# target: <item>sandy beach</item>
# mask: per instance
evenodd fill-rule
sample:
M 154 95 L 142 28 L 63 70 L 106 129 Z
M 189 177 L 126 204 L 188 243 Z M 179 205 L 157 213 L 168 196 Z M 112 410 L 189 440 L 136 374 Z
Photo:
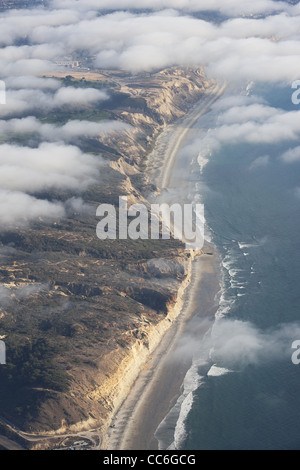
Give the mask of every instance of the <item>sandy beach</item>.
M 206 333 L 213 320 L 217 307 L 215 300 L 219 287 L 217 272 L 217 257 L 210 255 L 204 255 L 194 260 L 192 280 L 184 295 L 184 305 L 182 311 L 163 338 L 160 344 L 141 372 L 129 395 L 116 416 L 109 431 L 108 446 L 109 450 L 154 450 L 158 448 L 158 442 L 154 435 L 158 426 L 170 410 L 180 394 L 183 381 L 192 361 L 193 353 L 193 348 L 188 348 L 182 355 L 182 346 L 188 345 L 192 337 L 201 341 L 202 336 Z M 198 319 L 196 331 L 194 320 L 196 314 Z
M 180 395 L 185 376 L 191 365 L 194 352 L 192 345 L 200 341 L 208 330 L 214 320 L 215 313 L 218 307 L 216 299 L 220 287 L 219 278 L 219 264 L 218 255 L 214 252 L 214 248 L 207 243 L 203 250 L 204 254 L 197 256 L 193 262 L 192 267 L 191 280 L 183 295 L 181 312 L 162 339 L 159 345 L 147 362 L 138 377 L 128 396 L 112 421 L 107 438 L 107 448 L 111 450 L 153 450 L 158 449 L 158 441 L 155 436 L 155 431 L 171 409 Z M 166 192 L 159 197 L 160 202 L 176 202 L 176 194 L 181 202 L 190 202 L 194 189 L 191 175 L 192 171 L 192 165 L 187 169 L 186 163 L 176 158 L 181 147 L 192 128 L 200 117 L 208 111 L 211 105 L 224 91 L 224 86 L 215 86 L 203 101 L 197 105 L 188 116 L 178 124 L 167 129 L 161 136 L 153 153 L 149 156 L 148 167 L 148 174 L 157 185 L 162 188 L 167 188 Z M 163 171 L 159 170 L 163 164 Z M 184 178 L 177 177 L 184 174 Z

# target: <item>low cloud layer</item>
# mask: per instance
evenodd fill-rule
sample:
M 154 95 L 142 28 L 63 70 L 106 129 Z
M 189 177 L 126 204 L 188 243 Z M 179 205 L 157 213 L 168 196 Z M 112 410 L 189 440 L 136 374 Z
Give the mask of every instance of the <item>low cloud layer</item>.
M 57 108 L 66 108 L 70 109 L 86 107 L 89 105 L 97 105 L 97 103 L 108 99 L 108 95 L 106 92 L 91 88 L 84 88 L 84 89 L 69 87 L 63 87 L 52 93 L 48 92 L 41 89 L 27 88 L 11 90 L 7 88 L 6 97 L 6 105 L 0 107 L 0 117 L 7 118 L 13 116 L 23 116 L 25 113 L 50 111 Z M 33 86 L 35 82 L 33 79 Z
M 218 151 L 223 145 L 242 144 L 246 143 L 251 144 L 279 144 L 293 142 L 298 143 L 300 136 L 300 111 L 296 108 L 290 111 L 272 107 L 265 103 L 258 97 L 254 95 L 250 96 L 231 96 L 221 99 L 212 106 L 213 110 L 218 116 L 216 126 L 203 136 L 197 137 L 185 146 L 181 153 L 188 155 L 197 156 L 200 152 L 199 163 L 210 156 L 212 152 Z M 288 163 L 296 162 L 300 160 L 299 146 L 295 146 L 281 156 L 281 161 Z M 271 161 L 270 155 L 261 155 L 252 164 L 249 169 L 254 170 L 258 168 L 266 167 Z
M 7 190 L 34 192 L 52 188 L 73 189 L 85 189 L 88 185 L 97 181 L 97 177 L 103 164 L 102 158 L 82 153 L 77 147 L 57 144 L 44 143 L 35 149 L 5 144 L 0 146 L 0 188 Z
M 211 359 L 218 364 L 229 369 L 234 369 L 251 365 L 267 364 L 273 362 L 291 360 L 292 352 L 292 343 L 296 340 L 300 340 L 300 323 L 284 324 L 276 328 L 265 331 L 260 330 L 251 323 L 236 320 L 222 319 L 217 321 L 213 329 L 211 340 Z
M 290 149 L 284 153 L 281 157 L 281 158 L 284 162 L 289 163 L 300 162 L 300 146 L 299 146 Z
M 180 339 L 178 346 L 172 356 L 175 361 L 193 357 L 197 359 L 198 364 L 207 365 L 213 363 L 223 374 L 224 370 L 233 371 L 238 371 L 250 365 L 265 366 L 275 362 L 287 362 L 291 363 L 294 350 L 292 346 L 295 341 L 300 340 L 300 323 L 289 323 L 281 324 L 269 329 L 261 329 L 252 323 L 223 317 L 214 321 L 213 326 L 209 319 L 203 320 L 195 318 L 186 332 Z M 217 375 L 215 371 L 210 375 Z
M 104 163 L 100 156 L 94 156 L 82 153 L 76 146 L 54 143 L 43 143 L 36 149 L 5 144 L 0 146 L 0 231 L 23 227 L 36 220 L 41 220 L 45 222 L 57 220 L 65 216 L 75 213 L 90 213 L 90 207 L 84 203 L 80 197 L 74 197 L 63 203 L 58 201 L 50 201 L 36 198 L 33 193 L 45 190 L 66 189 L 72 191 L 76 194 L 86 188 L 91 184 L 98 182 L 101 177 L 101 169 Z
M 140 9 L 140 2 L 128 0 L 124 1 L 79 1 L 65 0 L 51 3 L 55 10 L 37 9 L 30 12 L 15 11 L 4 14 L 0 20 L 0 40 L 4 47 L 0 51 L 1 74 L 6 76 L 33 75 L 54 70 L 54 61 L 65 56 L 95 56 L 95 66 L 102 68 L 121 68 L 135 72 L 149 71 L 173 65 L 205 66 L 210 74 L 228 80 L 257 80 L 274 82 L 280 80 L 296 80 L 299 74 L 299 23 L 300 7 L 296 5 L 268 0 L 241 2 L 234 0 L 222 1 L 218 0 L 210 1 L 166 0 L 162 2 L 143 2 L 143 11 L 134 12 L 127 9 Z M 230 16 L 218 24 L 194 17 L 192 12 L 214 11 Z M 15 42 L 26 36 L 26 44 L 17 47 Z
M 4 120 L 0 120 L 0 134 L 3 139 L 12 137 L 15 134 L 38 134 L 41 139 L 45 141 L 61 142 L 70 142 L 77 138 L 85 136 L 90 137 L 98 137 L 113 132 L 122 132 L 129 128 L 130 126 L 117 121 L 97 122 L 75 120 L 71 120 L 62 126 L 51 124 L 42 124 L 40 120 L 32 116 L 25 117 L 27 118 Z
M 283 82 L 290 83 L 300 78 L 300 43 L 299 39 L 300 7 L 283 1 L 261 0 L 242 2 L 235 0 L 156 0 L 140 2 L 136 0 L 52 0 L 47 7 L 24 10 L 9 10 L 0 14 L 0 78 L 6 82 L 6 105 L 0 107 L 0 134 L 5 136 L 18 134 L 26 138 L 32 134 L 44 143 L 35 148 L 6 144 L 0 145 L 0 190 L 2 194 L 0 221 L 2 225 L 15 224 L 20 220 L 35 220 L 47 213 L 50 218 L 60 217 L 72 210 L 58 202 L 33 199 L 33 193 L 45 189 L 62 188 L 79 191 L 101 178 L 101 156 L 84 155 L 76 146 L 76 139 L 81 136 L 98 136 L 106 132 L 123 130 L 122 125 L 115 123 L 96 123 L 81 121 L 70 121 L 63 125 L 42 124 L 33 116 L 42 111 L 46 113 L 59 109 L 70 109 L 98 105 L 109 97 L 106 91 L 90 88 L 64 87 L 59 80 L 44 77 L 58 68 L 57 62 L 65 59 L 87 61 L 90 67 L 123 69 L 133 73 L 144 73 L 171 66 L 203 66 L 208 76 L 230 83 L 245 84 L 252 80 L 267 83 Z M 200 143 L 203 150 L 209 152 L 228 142 L 233 143 L 245 142 L 260 143 L 294 141 L 290 151 L 282 156 L 283 162 L 292 163 L 298 160 L 297 141 L 300 134 L 300 110 L 289 112 L 275 109 L 258 99 L 237 96 L 218 102 L 220 118 L 216 129 Z M 269 156 L 263 155 L 251 164 L 251 171 L 270 164 Z M 199 151 L 200 142 L 195 141 L 186 151 Z M 217 21 L 208 21 L 209 16 L 207 12 L 217 12 Z M 78 211 L 81 204 L 76 194 Z
M 22 192 L 4 190 L 0 189 L 0 232 L 4 231 L 27 226 L 29 223 L 38 219 L 46 222 L 61 219 L 65 214 L 65 210 L 63 204 L 59 202 L 50 202 L 46 200 L 40 200 L 33 197 Z
M 241 2 L 237 0 L 211 0 L 208 2 L 204 0 L 143 0 L 142 4 L 137 0 L 53 0 L 52 5 L 57 8 L 76 8 L 80 10 L 98 10 L 147 9 L 153 10 L 176 9 L 191 12 L 215 11 L 230 15 L 243 15 L 262 14 L 270 12 L 285 10 L 286 6 L 285 2 L 277 2 L 270 0 L 259 0 L 245 1 Z

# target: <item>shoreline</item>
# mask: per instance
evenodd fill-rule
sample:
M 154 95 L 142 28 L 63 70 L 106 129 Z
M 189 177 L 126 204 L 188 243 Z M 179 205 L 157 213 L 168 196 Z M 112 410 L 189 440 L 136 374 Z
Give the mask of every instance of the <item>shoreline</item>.
M 34 444 L 34 448 L 52 448 L 51 441 L 74 437 L 81 437 L 90 441 L 90 449 L 103 449 L 112 450 L 122 447 L 124 442 L 126 450 L 130 445 L 133 449 L 142 448 L 157 448 L 158 442 L 155 438 L 154 434 L 158 426 L 168 413 L 171 406 L 179 395 L 186 373 L 190 366 L 192 358 L 188 357 L 181 363 L 176 362 L 176 367 L 170 367 L 168 362 L 176 348 L 177 341 L 182 337 L 188 321 L 194 314 L 192 307 L 196 293 L 202 289 L 205 294 L 203 286 L 208 275 L 214 280 L 215 290 L 215 295 L 218 291 L 215 264 L 216 256 L 192 251 L 185 257 L 188 264 L 187 276 L 181 284 L 176 302 L 170 307 L 167 317 L 157 325 L 150 329 L 150 342 L 151 346 L 148 350 L 141 344 L 137 344 L 133 349 L 133 354 L 129 357 L 124 359 L 124 369 L 120 383 L 115 386 L 114 395 L 111 403 L 112 411 L 104 423 L 97 427 L 90 419 L 67 429 L 63 426 L 56 431 L 37 434 L 25 433 L 11 425 L 11 430 L 28 442 Z M 162 176 L 168 185 L 176 164 L 176 157 L 182 143 L 185 139 L 189 131 L 199 118 L 208 111 L 213 101 L 217 100 L 224 89 L 224 85 L 219 87 L 215 85 L 207 91 L 207 95 L 203 101 L 195 103 L 187 115 L 179 120 L 178 124 L 167 126 L 166 130 L 172 132 L 172 139 L 167 138 L 167 147 L 158 157 L 163 155 L 164 159 L 154 161 L 153 171 L 159 169 L 157 183 Z M 142 437 L 138 443 L 134 437 L 134 425 L 136 429 L 133 413 L 137 406 L 137 396 L 139 400 L 138 408 L 142 426 L 137 430 Z M 214 297 L 206 304 L 206 309 L 203 316 L 207 319 L 207 313 L 211 311 Z M 115 424 L 118 418 L 122 426 L 118 426 L 118 433 L 110 426 Z M 129 419 L 128 426 L 124 425 L 124 417 L 125 413 Z M 153 388 L 155 381 L 161 385 L 159 390 Z M 145 399 L 148 395 L 148 400 L 152 402 L 151 406 L 147 406 Z M 144 415 L 147 409 L 150 415 L 145 421 Z M 209 251 L 214 251 L 210 245 L 205 247 Z M 162 195 L 168 198 L 168 190 Z M 134 391 L 138 388 L 138 395 L 134 396 Z M 154 408 L 157 412 L 152 417 Z M 152 171 L 148 168 L 150 177 Z M 128 399 L 132 404 L 130 409 Z
M 215 301 L 216 296 L 219 291 L 219 282 L 216 273 L 217 255 L 210 255 L 204 254 L 196 258 L 193 262 L 191 279 L 182 296 L 183 305 L 180 313 L 163 336 L 159 345 L 145 364 L 126 399 L 112 421 L 108 432 L 107 441 L 104 448 L 111 450 L 158 450 L 158 441 L 155 437 L 155 431 L 170 411 L 180 395 L 184 379 L 192 363 L 193 351 L 178 357 L 178 349 L 184 335 L 188 330 L 189 323 L 195 316 L 195 310 L 199 309 L 197 300 L 199 296 L 205 299 L 198 314 L 203 321 L 197 328 L 197 338 L 201 339 L 208 330 L 215 317 L 218 306 Z M 212 290 L 207 291 L 208 284 Z
M 216 267 L 218 256 L 211 244 L 206 243 L 204 250 L 204 254 L 196 256 L 192 263 L 189 281 L 182 295 L 180 312 L 162 337 L 159 344 L 147 360 L 139 374 L 128 395 L 112 419 L 107 435 L 103 442 L 105 450 L 158 450 L 158 441 L 155 437 L 155 433 L 158 427 L 166 417 L 181 394 L 184 379 L 192 363 L 193 357 L 192 351 L 180 359 L 176 353 L 184 335 L 188 330 L 189 322 L 196 316 L 201 318 L 200 326 L 197 330 L 197 340 L 201 340 L 209 329 L 210 323 L 215 320 L 215 314 L 218 308 L 215 300 L 220 290 L 220 281 Z M 167 192 L 173 188 L 170 183 L 176 164 L 176 156 L 188 134 L 199 118 L 208 112 L 212 103 L 220 97 L 225 89 L 225 85 L 214 87 L 203 102 L 196 104 L 191 113 L 183 119 L 170 137 L 166 128 L 167 139 L 163 153 L 164 157 L 162 162 L 160 144 L 165 135 L 162 135 L 155 150 L 149 155 L 148 168 L 148 175 L 156 180 L 158 186 L 163 190 L 168 186 Z M 163 171 L 157 172 L 158 167 L 163 167 Z M 214 252 L 213 256 L 205 252 Z M 175 178 L 175 186 L 177 191 L 177 183 Z M 167 199 L 171 196 L 165 193 Z

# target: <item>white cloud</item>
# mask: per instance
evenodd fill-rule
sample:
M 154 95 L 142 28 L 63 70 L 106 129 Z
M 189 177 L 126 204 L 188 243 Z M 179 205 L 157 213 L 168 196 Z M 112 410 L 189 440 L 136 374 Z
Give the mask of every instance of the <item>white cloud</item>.
M 232 369 L 246 366 L 250 364 L 266 364 L 271 361 L 275 361 L 291 360 L 292 352 L 291 348 L 293 341 L 300 338 L 300 324 L 296 323 L 292 324 L 288 323 L 269 330 L 261 330 L 250 323 L 237 320 L 222 319 L 216 322 L 212 332 L 211 343 L 212 341 L 212 359 L 219 364 Z
M 104 91 L 91 88 L 87 88 L 61 87 L 53 93 L 42 89 L 35 89 L 30 88 L 13 90 L 7 89 L 6 94 L 6 105 L 0 107 L 0 117 L 19 116 L 33 111 L 50 110 L 66 106 L 70 108 L 86 107 L 87 106 L 108 99 L 108 94 Z
M 232 96 L 219 100 L 213 107 L 214 111 L 219 113 L 216 126 L 203 136 L 198 137 L 188 144 L 184 149 L 185 154 L 196 156 L 201 152 L 201 157 L 205 159 L 213 152 L 219 150 L 222 145 L 228 145 L 244 143 L 257 144 L 273 144 L 293 141 L 297 142 L 300 137 L 300 111 L 285 111 L 281 109 L 271 107 L 261 102 L 255 103 L 256 97 Z M 288 162 L 297 161 L 299 158 L 299 146 L 282 155 L 281 160 Z M 270 162 L 269 156 L 265 155 L 260 157 L 251 164 L 249 169 L 254 169 L 265 166 Z
M 219 116 L 218 121 L 220 123 L 227 125 L 238 123 L 243 123 L 251 121 L 255 122 L 264 123 L 267 119 L 271 119 L 279 112 L 274 108 L 258 103 L 238 106 L 234 106 L 233 102 L 228 103 L 228 109 L 224 113 Z
M 37 73 L 52 69 L 54 59 L 66 55 L 75 55 L 85 50 L 91 55 L 96 55 L 96 64 L 100 67 L 119 67 L 136 72 L 176 65 L 206 66 L 210 74 L 229 80 L 255 80 L 275 82 L 281 80 L 293 80 L 300 74 L 298 57 L 300 52 L 299 39 L 299 20 L 300 8 L 294 7 L 284 2 L 261 0 L 242 2 L 235 0 L 192 1 L 184 0 L 168 0 L 142 3 L 144 9 L 147 5 L 158 12 L 130 14 L 126 9 L 135 6 L 139 8 L 141 2 L 133 1 L 71 1 L 57 2 L 57 11 L 35 10 L 29 20 L 27 12 L 22 23 L 20 12 L 7 14 L 0 18 L 0 26 L 5 32 L 0 39 L 9 47 L 3 47 L 0 52 L 1 74 L 6 75 L 23 75 Z M 211 9 L 229 13 L 231 18 L 219 25 L 182 14 L 193 11 L 206 11 Z M 122 9 L 112 14 L 98 14 L 90 11 L 93 6 L 97 9 Z M 13 44 L 19 36 L 28 38 L 29 45 L 17 47 Z M 262 18 L 242 16 L 246 13 L 255 13 L 269 14 Z M 183 8 L 183 13 L 173 10 L 159 11 L 165 8 Z
M 38 219 L 46 221 L 52 220 L 56 220 L 63 217 L 65 214 L 65 210 L 62 203 L 56 202 L 53 203 L 46 200 L 40 200 L 18 191 L 9 191 L 0 189 L 0 231 L 4 231 L 13 228 L 26 226 L 28 223 Z
M 263 156 L 259 157 L 253 161 L 249 167 L 250 170 L 254 170 L 263 168 L 267 166 L 270 162 L 270 156 L 268 155 Z
M 72 107 L 85 106 L 91 104 L 95 104 L 100 101 L 108 100 L 108 94 L 104 91 L 99 90 L 91 88 L 81 88 L 65 87 L 61 87 L 56 93 L 53 100 L 53 107 L 59 107 L 67 105 Z
M 290 149 L 284 153 L 281 157 L 282 160 L 287 163 L 292 163 L 300 161 L 300 146 Z
M 45 73 L 56 69 L 55 61 L 63 57 L 95 57 L 95 67 L 114 67 L 136 72 L 150 71 L 173 65 L 204 66 L 208 75 L 233 83 L 246 83 L 251 80 L 272 83 L 280 81 L 291 83 L 300 77 L 300 45 L 299 36 L 300 6 L 269 0 L 240 1 L 236 0 L 143 0 L 143 9 L 149 8 L 149 12 L 141 11 L 141 3 L 136 0 L 53 0 L 49 9 L 11 10 L 0 15 L 0 73 L 7 86 L 6 106 L 0 106 L 0 133 L 38 134 L 40 139 L 56 143 L 41 145 L 37 150 L 9 145 L 0 146 L 0 189 L 5 192 L 7 201 L 23 196 L 25 220 L 30 220 L 39 217 L 39 209 L 34 214 L 30 212 L 29 204 L 32 192 L 47 188 L 66 188 L 79 190 L 99 178 L 102 162 L 100 158 L 82 154 L 77 147 L 62 144 L 83 135 L 94 136 L 113 130 L 122 131 L 122 126 L 115 123 L 91 123 L 76 121 L 60 126 L 42 124 L 30 115 L 42 109 L 46 111 L 67 106 L 84 106 L 108 99 L 106 92 L 93 89 L 62 88 L 57 80 L 41 78 Z M 300 136 L 300 111 L 289 112 L 275 109 L 255 97 L 236 96 L 220 100 L 213 108 L 221 114 L 217 126 L 201 143 L 195 140 L 188 151 L 201 148 L 208 152 L 225 143 L 278 143 L 291 140 L 296 142 Z M 229 19 L 219 23 L 209 22 L 191 15 L 191 13 L 211 10 L 227 15 Z M 41 208 L 43 204 L 50 204 L 49 208 L 58 214 L 71 209 L 48 201 L 36 201 L 35 208 Z M 296 148 L 283 155 L 282 159 L 288 163 L 299 159 Z M 268 156 L 262 156 L 251 164 L 252 170 L 269 164 Z M 82 204 L 73 201 L 79 211 Z M 26 118 L 4 120 L 9 118 L 26 116 Z M 129 13 L 129 8 L 138 10 Z
M 93 137 L 99 137 L 113 132 L 117 132 L 119 133 L 130 128 L 130 126 L 118 121 L 104 121 L 98 122 L 74 120 L 68 121 L 65 125 L 61 126 L 50 124 L 42 124 L 40 120 L 32 116 L 25 117 L 27 118 L 4 120 L 0 120 L 0 135 L 4 138 L 10 137 L 14 134 L 38 134 L 43 141 L 64 142 L 70 142 L 77 138 L 84 136 Z
M 43 143 L 37 148 L 30 148 L 4 144 L 0 146 L 0 188 L 5 190 L 31 192 L 39 191 L 44 189 L 63 188 L 77 190 L 81 190 L 100 179 L 100 169 L 104 164 L 101 157 L 84 154 L 75 146 L 61 144 Z
M 161 10 L 170 8 L 182 10 L 190 12 L 211 11 L 216 11 L 231 15 L 254 14 L 281 11 L 286 8 L 285 2 L 276 2 L 269 0 L 256 0 L 239 2 L 239 0 L 211 0 L 208 2 L 205 0 L 143 0 L 143 2 L 136 0 L 58 0 L 53 0 L 52 5 L 57 8 L 85 10 L 89 10 L 93 9 L 98 10 L 146 9 L 155 10 Z
M 44 78 L 36 76 L 24 75 L 26 76 L 22 76 L 10 77 L 6 78 L 5 82 L 8 89 L 29 89 L 56 90 L 61 87 L 61 83 L 59 80 L 51 78 Z
M 95 214 L 95 210 L 94 206 L 85 203 L 82 198 L 79 198 L 73 197 L 66 201 L 65 206 L 68 215 L 80 214 L 81 215 L 93 215 Z

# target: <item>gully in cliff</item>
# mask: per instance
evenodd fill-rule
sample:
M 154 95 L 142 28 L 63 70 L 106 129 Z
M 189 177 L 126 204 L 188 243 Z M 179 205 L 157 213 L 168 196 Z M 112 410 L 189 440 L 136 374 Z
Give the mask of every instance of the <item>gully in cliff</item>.
M 134 204 L 128 209 L 127 197 L 123 196 L 119 198 L 119 205 L 118 218 L 116 209 L 113 205 L 107 204 L 101 204 L 97 209 L 96 215 L 101 218 L 96 230 L 98 238 L 101 240 L 111 239 L 115 240 L 118 238 L 123 240 L 129 238 L 133 240 L 141 239 L 146 240 L 150 238 L 151 240 L 170 239 L 172 232 L 175 239 L 182 240 L 185 244 L 187 250 L 202 250 L 204 243 L 204 206 L 201 204 L 172 204 L 171 206 L 167 204 L 152 204 L 150 208 L 150 228 L 149 225 L 149 215 L 148 208 L 143 204 Z

